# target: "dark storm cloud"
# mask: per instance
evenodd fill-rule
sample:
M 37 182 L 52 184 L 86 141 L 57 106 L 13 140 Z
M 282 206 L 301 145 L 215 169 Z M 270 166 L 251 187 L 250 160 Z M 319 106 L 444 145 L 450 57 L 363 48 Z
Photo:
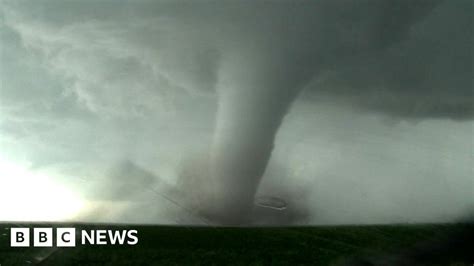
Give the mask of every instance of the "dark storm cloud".
M 470 119 L 474 116 L 473 91 L 473 38 L 472 1 L 447 1 L 437 6 L 428 16 L 410 27 L 404 38 L 381 51 L 370 51 L 356 56 L 344 65 L 334 65 L 324 78 L 316 80 L 313 93 L 317 97 L 330 97 L 326 100 L 341 101 L 354 106 L 407 118 L 437 118 Z
M 109 26 L 99 27 L 89 40 L 91 46 L 120 30 L 124 50 L 143 49 L 143 54 L 160 66 L 159 72 L 178 85 L 191 90 L 211 91 L 215 89 L 222 54 L 232 49 L 242 50 L 258 48 L 263 61 L 268 60 L 266 68 L 282 64 L 281 75 L 287 76 L 289 80 L 305 80 L 311 77 L 313 81 L 307 90 L 316 97 L 354 106 L 403 117 L 469 119 L 473 116 L 472 77 L 472 25 L 472 2 L 467 0 L 451 1 L 366 1 L 327 1 L 309 2 L 258 1 L 251 4 L 240 1 L 181 1 L 177 2 L 161 1 L 124 2 L 120 6 L 114 2 L 43 1 L 39 3 L 9 3 L 6 7 L 12 6 L 23 13 L 19 21 L 26 27 L 29 21 L 50 26 L 69 36 L 75 35 L 86 37 L 89 31 L 86 26 L 108 21 Z M 140 70 L 141 65 L 123 60 L 119 64 Z M 156 48 L 154 52 L 146 53 L 152 46 Z M 147 59 L 138 58 L 140 63 Z M 128 79 L 134 74 L 129 71 Z M 110 61 L 109 66 L 116 64 Z

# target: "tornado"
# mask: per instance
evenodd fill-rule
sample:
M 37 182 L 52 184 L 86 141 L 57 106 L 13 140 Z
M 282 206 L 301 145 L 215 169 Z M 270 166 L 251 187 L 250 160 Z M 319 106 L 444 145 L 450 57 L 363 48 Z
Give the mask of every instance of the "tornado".
M 261 49 L 249 50 L 232 53 L 223 59 L 219 75 L 218 88 L 219 101 L 215 132 L 211 150 L 211 173 L 214 195 L 214 206 L 220 220 L 227 224 L 235 224 L 244 223 L 252 209 L 254 198 L 272 152 L 277 132 L 292 103 L 307 80 L 310 76 L 306 69 L 293 66 L 288 67 L 288 62 L 282 58 Z

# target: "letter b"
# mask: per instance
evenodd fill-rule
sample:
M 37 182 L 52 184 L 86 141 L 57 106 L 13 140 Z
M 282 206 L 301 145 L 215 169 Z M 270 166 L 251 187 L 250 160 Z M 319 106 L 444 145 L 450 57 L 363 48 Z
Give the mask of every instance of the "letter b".
M 34 240 L 33 246 L 38 247 L 52 247 L 53 243 L 53 232 L 52 228 L 34 228 L 34 232 L 33 236 Z
M 11 228 L 10 231 L 10 246 L 13 247 L 29 247 L 29 240 L 30 242 L 29 235 L 29 228 Z

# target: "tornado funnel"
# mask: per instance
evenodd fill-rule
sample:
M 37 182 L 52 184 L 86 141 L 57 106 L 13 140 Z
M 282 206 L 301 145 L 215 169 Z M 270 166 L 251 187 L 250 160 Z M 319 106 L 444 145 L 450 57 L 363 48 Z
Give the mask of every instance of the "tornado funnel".
M 253 53 L 241 54 L 226 58 L 221 69 L 219 83 L 219 103 L 214 140 L 212 145 L 211 156 L 211 175 L 216 203 L 215 207 L 217 212 L 224 215 L 227 223 L 239 223 L 244 221 L 253 205 L 255 194 L 272 152 L 277 131 L 291 104 L 297 95 L 305 80 L 304 71 L 299 71 L 296 67 L 289 68 L 293 73 L 289 73 L 282 61 L 273 60 L 276 56 L 263 56 L 263 52 L 255 56 Z

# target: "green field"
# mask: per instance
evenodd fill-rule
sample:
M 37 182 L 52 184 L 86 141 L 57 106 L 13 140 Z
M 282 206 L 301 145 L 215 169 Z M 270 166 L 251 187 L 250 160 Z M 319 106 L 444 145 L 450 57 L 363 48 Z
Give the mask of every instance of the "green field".
M 474 249 L 474 224 L 356 226 L 333 226 L 266 228 L 245 227 L 241 228 L 151 226 L 88 224 L 8 224 L 0 224 L 0 265 L 157 265 L 473 265 Z M 133 246 L 102 246 L 80 245 L 80 240 L 75 248 L 13 248 L 9 246 L 9 228 L 13 227 L 76 227 L 76 230 L 85 229 L 138 229 L 139 244 Z

